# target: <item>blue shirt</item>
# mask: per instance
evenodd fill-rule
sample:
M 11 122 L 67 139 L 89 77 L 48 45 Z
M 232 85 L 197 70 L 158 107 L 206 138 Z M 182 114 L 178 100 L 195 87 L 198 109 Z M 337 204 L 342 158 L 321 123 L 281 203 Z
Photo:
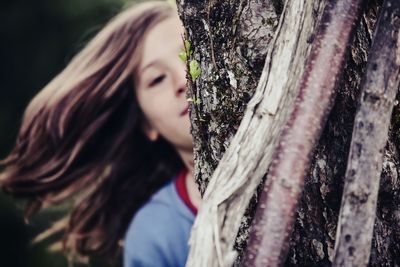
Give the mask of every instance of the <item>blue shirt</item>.
M 125 237 L 124 256 L 124 267 L 176 267 L 185 266 L 189 250 L 188 242 L 190 235 L 191 228 L 193 224 L 195 216 L 179 196 L 174 181 L 171 181 L 157 192 L 151 198 L 135 215 L 131 222 Z

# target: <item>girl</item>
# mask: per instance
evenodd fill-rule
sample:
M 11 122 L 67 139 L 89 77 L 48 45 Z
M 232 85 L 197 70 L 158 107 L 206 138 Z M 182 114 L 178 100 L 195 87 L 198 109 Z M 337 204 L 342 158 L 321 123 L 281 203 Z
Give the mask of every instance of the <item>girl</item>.
M 24 215 L 28 217 L 41 209 L 72 198 L 75 204 L 67 220 L 55 224 L 45 235 L 64 230 L 63 247 L 74 255 L 89 256 L 96 254 L 114 256 L 125 234 L 124 266 L 184 266 L 188 251 L 187 242 L 200 196 L 192 177 L 192 144 L 186 97 L 185 65 L 177 56 L 183 49 L 181 34 L 182 28 L 175 10 L 165 2 L 147 2 L 128 9 L 114 19 L 72 60 L 70 64 L 33 99 L 26 110 L 14 149 L 1 163 L 5 168 L 0 177 L 1 187 L 14 197 L 28 199 Z

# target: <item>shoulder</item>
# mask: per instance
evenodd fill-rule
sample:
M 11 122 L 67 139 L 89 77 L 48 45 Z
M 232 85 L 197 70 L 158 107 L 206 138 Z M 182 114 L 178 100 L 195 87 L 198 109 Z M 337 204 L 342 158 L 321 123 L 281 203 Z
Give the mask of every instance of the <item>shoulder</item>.
M 130 224 L 125 237 L 124 258 L 124 267 L 140 265 L 138 262 L 144 262 L 142 266 L 184 266 L 188 250 L 188 240 L 192 223 L 179 213 L 176 201 L 176 194 L 173 181 L 159 190 L 135 215 Z M 136 265 L 131 263 L 136 261 Z

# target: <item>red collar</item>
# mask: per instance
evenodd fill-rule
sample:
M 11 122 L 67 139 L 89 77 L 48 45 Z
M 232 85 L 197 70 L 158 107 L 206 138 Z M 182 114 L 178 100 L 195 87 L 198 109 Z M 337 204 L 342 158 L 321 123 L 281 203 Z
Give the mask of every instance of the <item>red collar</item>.
M 186 176 L 187 172 L 186 167 L 179 172 L 179 173 L 175 181 L 175 185 L 179 196 L 185 204 L 192 212 L 195 216 L 197 213 L 197 209 L 193 204 L 190 199 L 186 185 Z

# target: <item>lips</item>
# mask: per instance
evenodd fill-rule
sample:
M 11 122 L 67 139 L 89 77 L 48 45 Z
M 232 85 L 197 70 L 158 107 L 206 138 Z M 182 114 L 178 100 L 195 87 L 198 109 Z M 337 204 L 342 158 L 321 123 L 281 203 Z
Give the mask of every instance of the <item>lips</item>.
M 185 107 L 180 113 L 180 116 L 184 116 L 188 114 L 189 110 L 188 108 L 190 107 L 188 105 L 186 106 Z

